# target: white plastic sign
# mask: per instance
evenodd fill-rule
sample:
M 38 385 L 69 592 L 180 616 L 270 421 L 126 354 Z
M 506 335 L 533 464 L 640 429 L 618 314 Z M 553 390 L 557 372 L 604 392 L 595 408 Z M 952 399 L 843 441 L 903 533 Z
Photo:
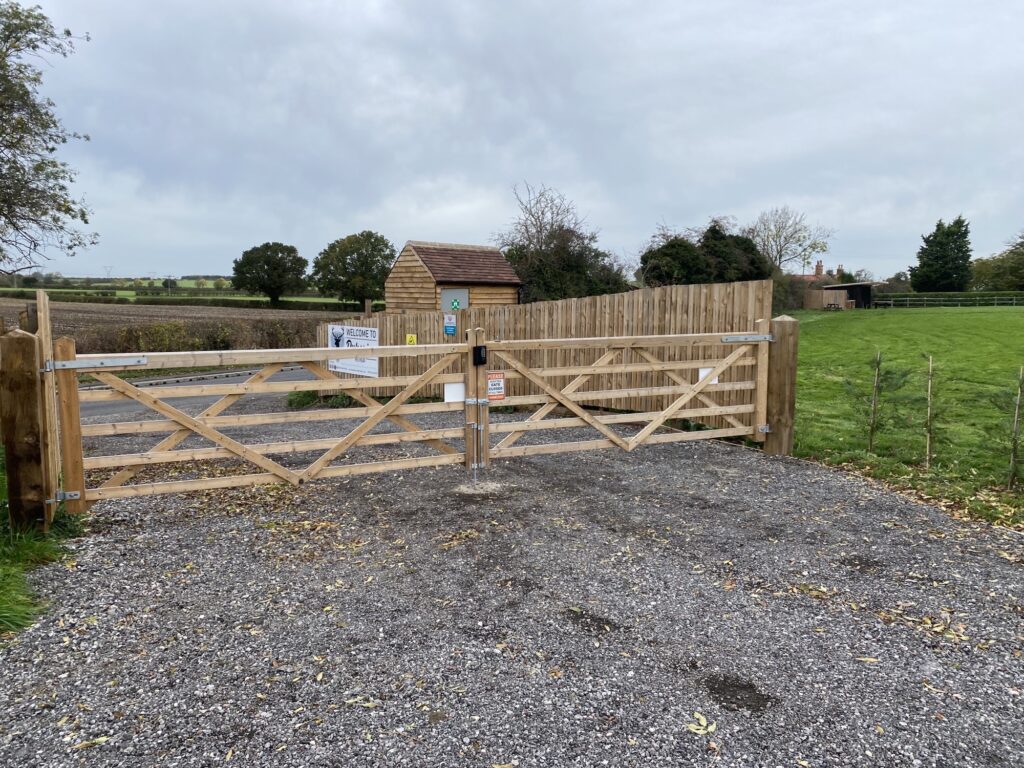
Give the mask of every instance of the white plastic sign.
M 333 348 L 373 348 L 378 347 L 379 332 L 378 328 L 368 328 L 338 325 L 328 325 L 328 345 Z M 379 362 L 377 357 L 357 357 L 344 359 L 333 359 L 328 361 L 328 369 L 334 372 L 359 376 L 378 377 Z

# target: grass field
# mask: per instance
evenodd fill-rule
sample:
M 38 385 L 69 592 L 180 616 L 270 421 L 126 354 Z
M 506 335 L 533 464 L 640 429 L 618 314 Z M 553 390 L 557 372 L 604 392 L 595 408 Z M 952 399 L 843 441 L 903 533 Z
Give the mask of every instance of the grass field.
M 1019 526 L 1024 525 L 1024 489 L 1007 492 L 1011 399 L 1024 358 L 1024 308 L 953 308 L 794 313 L 801 321 L 798 381 L 796 440 L 796 455 L 855 468 L 873 477 L 950 502 L 977 515 Z M 885 368 L 909 370 L 906 386 L 890 395 L 883 405 L 885 422 L 879 432 L 874 454 L 867 451 L 867 404 L 873 377 L 871 361 L 880 350 Z M 933 356 L 937 439 L 931 471 L 925 471 L 924 401 L 928 354 Z

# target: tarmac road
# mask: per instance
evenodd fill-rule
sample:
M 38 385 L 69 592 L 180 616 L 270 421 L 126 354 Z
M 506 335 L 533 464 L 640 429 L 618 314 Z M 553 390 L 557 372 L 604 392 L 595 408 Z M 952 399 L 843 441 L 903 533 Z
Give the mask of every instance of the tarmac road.
M 112 401 L 88 402 L 81 403 L 81 417 L 96 421 L 108 420 L 113 421 L 134 420 L 152 413 L 148 408 L 132 400 L 125 399 Z M 206 384 L 239 383 L 255 373 L 254 369 L 241 371 L 211 374 L 202 374 L 144 381 L 133 381 L 133 385 L 146 389 L 157 389 L 168 386 L 198 386 Z M 203 396 L 201 397 L 180 397 L 170 398 L 166 401 L 190 412 L 197 412 L 218 401 L 223 396 Z M 286 368 L 270 379 L 275 382 L 313 380 L 313 374 L 297 366 Z M 268 394 L 266 395 L 246 395 L 250 398 L 280 398 L 281 394 Z

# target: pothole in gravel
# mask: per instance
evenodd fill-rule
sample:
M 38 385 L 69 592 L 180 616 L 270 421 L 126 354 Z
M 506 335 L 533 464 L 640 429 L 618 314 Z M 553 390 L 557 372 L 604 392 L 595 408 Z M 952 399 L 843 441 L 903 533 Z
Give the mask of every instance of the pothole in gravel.
M 622 628 L 620 624 L 610 619 L 590 613 L 584 609 L 577 607 L 571 607 L 562 612 L 564 616 L 577 626 L 582 629 L 593 634 L 602 634 L 618 630 Z
M 756 714 L 762 712 L 774 702 L 774 698 L 760 691 L 753 683 L 738 677 L 730 675 L 718 675 L 705 678 L 703 685 L 717 703 L 726 709 L 736 711 L 743 709 Z
M 885 567 L 885 563 L 879 560 L 870 557 L 853 554 L 839 559 L 838 563 L 864 573 L 876 573 L 880 571 Z

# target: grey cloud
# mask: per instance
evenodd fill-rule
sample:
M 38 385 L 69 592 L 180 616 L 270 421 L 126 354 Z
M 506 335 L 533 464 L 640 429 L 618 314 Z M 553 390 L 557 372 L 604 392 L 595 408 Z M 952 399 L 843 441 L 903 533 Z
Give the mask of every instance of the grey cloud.
M 394 239 L 488 240 L 514 214 L 510 186 L 523 180 L 556 186 L 576 201 L 611 251 L 631 255 L 660 222 L 692 226 L 717 213 L 751 219 L 761 208 L 789 203 L 837 232 L 829 261 L 886 275 L 912 264 L 920 236 L 939 218 L 965 213 L 972 222 L 976 253 L 989 254 L 1024 225 L 1020 129 L 1024 108 L 1016 94 L 1024 72 L 1017 36 L 1024 14 L 1017 2 L 720 2 L 716 3 L 538 2 L 180 2 L 157 4 L 52 0 L 43 5 L 55 23 L 93 36 L 70 61 L 54 62 L 46 84 L 68 126 L 91 133 L 93 142 L 69 148 L 66 158 L 81 169 L 80 189 L 93 203 L 102 244 L 74 261 L 54 264 L 65 272 L 100 274 L 100 265 L 117 263 L 119 272 L 226 271 L 242 249 L 269 238 L 293 241 L 308 258 L 333 238 L 369 226 Z

